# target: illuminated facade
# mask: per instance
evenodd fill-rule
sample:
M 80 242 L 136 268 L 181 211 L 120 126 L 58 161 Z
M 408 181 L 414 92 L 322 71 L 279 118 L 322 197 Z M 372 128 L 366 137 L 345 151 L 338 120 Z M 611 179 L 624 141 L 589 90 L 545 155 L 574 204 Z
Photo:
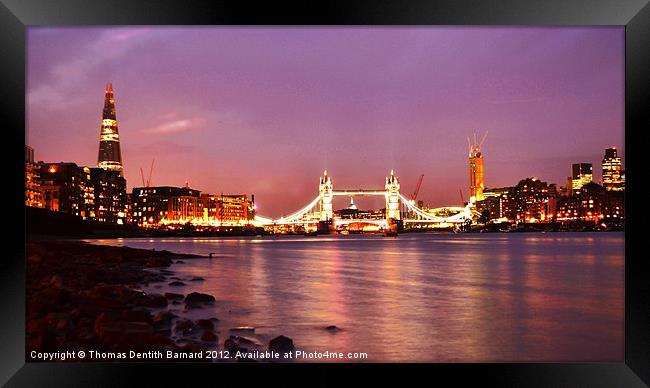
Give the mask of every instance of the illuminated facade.
M 548 184 L 535 178 L 528 178 L 520 181 L 516 186 L 510 188 L 507 194 L 502 195 L 500 205 L 500 216 L 512 222 L 523 222 L 527 223 L 536 222 L 548 222 L 553 219 L 556 205 L 557 189 L 555 184 Z
M 83 219 L 93 219 L 95 215 L 94 194 L 94 188 L 91 181 L 91 173 L 90 168 L 77 166 L 75 163 L 43 163 L 39 162 L 39 171 L 44 208 L 54 211 L 58 211 L 80 217 Z
M 167 211 L 163 221 L 170 223 L 179 223 L 181 224 L 203 219 L 203 208 L 201 198 L 195 195 L 183 195 L 181 196 L 174 196 L 169 198 Z
M 217 220 L 220 225 L 238 225 L 247 224 L 254 219 L 254 203 L 245 195 L 222 195 L 217 198 Z
M 578 190 L 584 185 L 589 183 L 593 181 L 593 168 L 591 163 L 577 163 L 572 165 L 572 191 Z
M 511 187 L 502 187 L 500 188 L 495 188 L 485 189 L 483 193 L 483 201 L 476 201 L 476 210 L 480 213 L 488 209 L 490 215 L 490 219 L 499 219 L 504 217 L 504 205 L 508 200 L 509 194 L 512 189 Z
M 394 171 L 391 169 L 390 176 L 386 177 L 386 181 L 385 185 L 386 193 L 385 195 L 386 199 L 386 219 L 400 220 L 400 204 L 399 200 L 400 194 L 399 195 L 400 186 L 399 179 L 394 175 Z
M 114 95 L 113 91 L 112 84 L 108 83 L 105 90 L 105 97 L 100 134 L 100 138 L 98 160 L 98 167 L 106 170 L 117 171 L 123 177 L 123 170 L 120 147 L 118 127 L 116 119 L 116 115 Z
M 191 209 L 182 210 L 187 202 L 180 203 L 177 199 L 189 197 L 194 197 L 198 199 L 200 195 L 200 191 L 184 187 L 157 186 L 159 187 L 137 187 L 133 189 L 132 196 L 132 200 L 131 219 L 138 225 L 146 227 L 156 227 L 162 219 L 167 219 L 171 210 L 171 217 L 178 222 L 184 214 L 189 214 Z
M 469 167 L 470 189 L 470 202 L 472 203 L 483 200 L 484 196 L 483 194 L 484 186 L 484 161 L 482 152 L 479 144 L 471 144 L 469 152 Z
M 572 221 L 588 221 L 610 223 L 622 222 L 624 219 L 624 198 L 622 192 L 608 191 L 604 187 L 593 182 L 590 182 L 574 192 L 574 196 L 562 197 L 558 199 L 556 219 L 561 222 Z
M 327 221 L 333 219 L 333 213 L 332 202 L 333 196 L 332 192 L 333 190 L 333 186 L 331 178 L 327 175 L 327 171 L 324 171 L 324 175 L 319 179 L 320 205 L 320 221 Z
M 126 180 L 121 175 L 119 171 L 107 170 L 100 168 L 91 168 L 90 171 L 91 180 L 94 191 L 95 207 L 95 220 L 101 222 L 123 224 L 127 223 L 127 205 Z
M 43 195 L 40 186 L 40 178 L 39 165 L 34 162 L 34 149 L 26 145 L 25 148 L 25 206 L 44 208 Z
M 611 148 L 605 149 L 605 154 L 602 163 L 602 184 L 605 189 L 609 191 L 621 191 L 625 190 L 624 173 L 622 170 L 622 164 L 621 159 L 617 154 L 617 149 L 613 147 Z
M 176 187 L 162 186 L 160 187 L 148 187 L 134 188 L 132 196 L 132 219 L 136 224 L 146 227 L 157 227 L 163 225 L 170 226 L 188 224 L 207 226 L 242 226 L 250 224 L 254 217 L 254 207 L 253 198 L 249 199 L 246 195 L 212 195 L 185 187 L 180 188 Z

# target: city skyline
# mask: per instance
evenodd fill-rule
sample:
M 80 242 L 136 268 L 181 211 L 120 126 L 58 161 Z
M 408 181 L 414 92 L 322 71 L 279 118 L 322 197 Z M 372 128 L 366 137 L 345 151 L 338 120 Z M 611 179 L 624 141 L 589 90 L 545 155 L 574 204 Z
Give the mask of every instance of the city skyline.
M 35 148 L 36 159 L 48 162 L 68 161 L 95 166 L 104 84 L 113 81 L 125 172 L 129 189 L 140 185 L 140 167 L 147 171 L 153 157 L 156 161 L 152 185 L 189 186 L 203 191 L 256 194 L 262 215 L 280 215 L 314 194 L 317 176 L 327 169 L 338 187 L 379 187 L 388 171 L 395 168 L 405 193 L 413 190 L 418 174 L 426 174 L 419 197 L 437 206 L 460 203 L 458 188 L 468 193 L 466 137 L 476 131 L 491 131 L 484 147 L 486 188 L 511 185 L 530 175 L 563 186 L 573 163 L 590 163 L 599 167 L 605 147 L 616 146 L 623 161 L 623 29 L 607 28 L 94 28 L 60 29 L 30 28 L 28 42 L 28 143 Z M 594 180 L 600 180 L 600 168 L 594 168 Z M 211 63 L 204 56 L 218 56 Z

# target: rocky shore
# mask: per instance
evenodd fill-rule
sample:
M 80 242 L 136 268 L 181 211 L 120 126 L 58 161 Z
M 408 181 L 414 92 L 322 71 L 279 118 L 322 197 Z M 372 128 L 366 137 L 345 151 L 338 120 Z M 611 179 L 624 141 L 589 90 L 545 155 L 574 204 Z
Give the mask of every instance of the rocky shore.
M 237 351 L 248 352 L 264 350 L 286 352 L 294 349 L 292 339 L 282 336 L 272 339 L 267 347 L 252 339 L 242 335 L 231 335 L 221 341 L 215 329 L 218 318 L 192 320 L 179 317 L 167 308 L 173 305 L 184 305 L 184 309 L 201 309 L 215 302 L 215 296 L 194 292 L 186 295 L 168 292 L 161 294 L 142 292 L 140 288 L 149 284 L 173 280 L 174 272 L 168 269 L 175 261 L 192 259 L 199 256 L 121 247 L 103 246 L 73 241 L 28 240 L 26 247 L 27 270 L 26 285 L 26 361 L 40 361 L 30 356 L 33 351 L 40 353 L 49 352 L 79 351 L 121 354 L 133 351 L 144 353 L 154 351 L 180 353 L 195 353 L 222 349 L 229 352 L 232 360 Z M 82 360 L 70 358 L 65 362 L 100 361 L 87 358 Z M 213 361 L 214 358 L 205 357 L 188 361 Z

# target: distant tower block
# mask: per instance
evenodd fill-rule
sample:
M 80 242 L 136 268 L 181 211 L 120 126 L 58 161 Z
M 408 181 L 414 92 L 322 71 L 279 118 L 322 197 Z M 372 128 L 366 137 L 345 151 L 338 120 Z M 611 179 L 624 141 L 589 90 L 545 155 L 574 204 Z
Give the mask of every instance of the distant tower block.
M 399 192 L 400 188 L 399 179 L 394 175 L 394 171 L 391 169 L 390 176 L 386 177 L 386 182 L 385 186 L 386 192 L 386 218 L 389 219 L 400 220 L 400 213 Z
M 327 171 L 324 171 L 324 175 L 320 178 L 319 182 L 320 200 L 320 221 L 326 221 L 331 220 L 333 217 L 332 201 L 333 197 L 332 190 L 333 192 L 333 186 L 331 178 L 327 175 Z
M 469 167 L 470 189 L 470 203 L 475 203 L 476 201 L 480 201 L 484 199 L 483 192 L 485 187 L 484 184 L 484 164 L 483 155 L 481 151 L 481 147 L 487 135 L 487 131 L 481 141 L 477 142 L 475 133 L 474 135 L 473 144 L 468 137 L 469 153 Z
M 609 191 L 622 191 L 625 189 L 624 176 L 624 172 L 622 169 L 622 165 L 621 158 L 618 156 L 616 147 L 612 147 L 605 149 L 605 154 L 602 163 L 602 184 L 605 189 Z
M 121 157 L 118 128 L 116 118 L 115 101 L 111 82 L 106 85 L 105 93 L 105 97 L 100 135 L 99 151 L 98 158 L 98 167 L 107 170 L 118 171 L 123 177 L 123 169 Z

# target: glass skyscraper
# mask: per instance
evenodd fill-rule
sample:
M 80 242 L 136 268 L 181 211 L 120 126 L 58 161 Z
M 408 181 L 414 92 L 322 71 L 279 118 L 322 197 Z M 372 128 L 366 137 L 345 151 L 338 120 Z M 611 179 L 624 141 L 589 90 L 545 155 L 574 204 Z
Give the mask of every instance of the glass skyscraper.
M 112 85 L 110 82 L 106 86 L 105 93 L 105 97 L 100 135 L 99 151 L 98 158 L 98 167 L 107 170 L 118 171 L 123 177 L 123 168 L 121 158 L 118 127 L 117 125 L 114 95 Z

